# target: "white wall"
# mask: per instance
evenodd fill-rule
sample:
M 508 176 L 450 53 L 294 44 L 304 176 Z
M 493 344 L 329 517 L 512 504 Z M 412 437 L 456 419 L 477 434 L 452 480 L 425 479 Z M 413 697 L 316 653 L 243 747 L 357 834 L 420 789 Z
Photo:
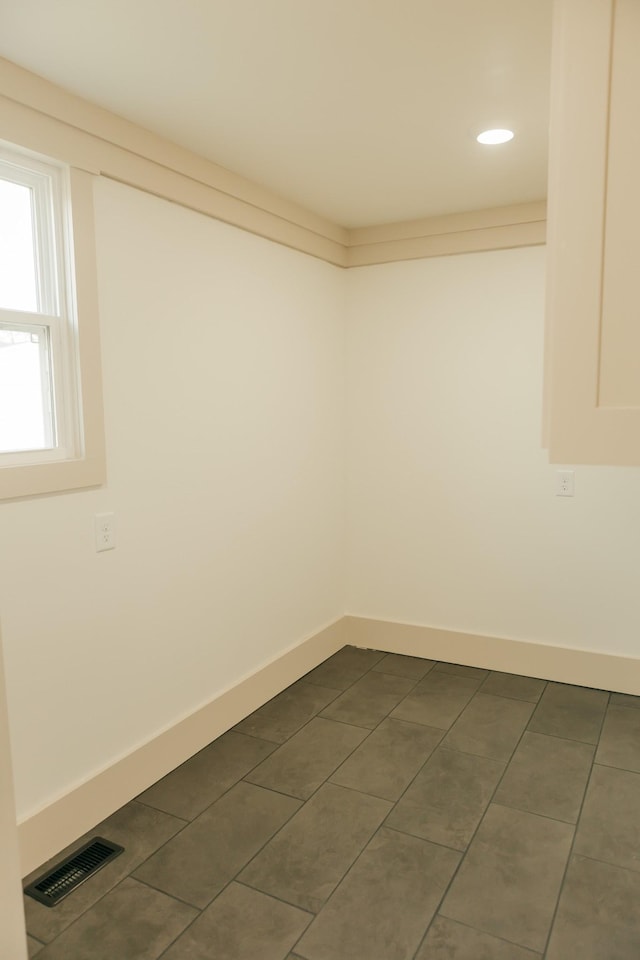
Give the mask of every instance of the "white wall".
M 635 656 L 640 655 L 640 605 L 637 598 L 640 556 L 640 470 L 576 466 L 574 500 L 554 496 L 554 471 L 541 448 L 544 248 L 529 248 L 367 267 L 349 272 L 348 351 L 349 385 L 348 612 L 354 615 Z
M 347 611 L 355 615 L 631 655 L 639 653 L 640 615 L 635 586 L 640 563 L 640 470 L 577 467 L 575 499 L 554 497 L 554 471 L 540 446 L 544 249 L 534 248 L 374 266 L 346 272 L 114 182 L 97 180 L 96 203 L 109 484 L 105 488 L 3 504 L 0 542 L 0 595 L 19 816 L 26 817 Z M 95 512 L 114 510 L 117 517 L 118 549 L 95 554 L 92 523 Z M 348 481 L 346 575 L 344 474 L 347 451 Z
M 116 183 L 99 179 L 95 186 L 108 471 L 106 488 L 3 504 L 0 543 L 0 594 L 19 817 L 24 817 L 215 696 L 221 690 L 343 614 L 344 462 L 344 273 L 337 268 Z M 93 540 L 93 514 L 113 510 L 117 518 L 117 550 L 96 555 Z

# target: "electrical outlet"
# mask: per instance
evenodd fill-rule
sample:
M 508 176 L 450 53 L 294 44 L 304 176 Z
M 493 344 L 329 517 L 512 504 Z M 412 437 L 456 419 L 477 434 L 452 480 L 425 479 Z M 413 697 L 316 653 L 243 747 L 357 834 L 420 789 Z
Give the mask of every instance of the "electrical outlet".
M 556 473 L 556 496 L 567 497 L 574 497 L 574 471 L 568 470 L 558 470 Z
M 115 513 L 103 513 L 101 514 L 96 514 L 94 518 L 95 544 L 96 552 L 100 552 L 110 550 L 115 548 L 116 544 L 115 517 Z

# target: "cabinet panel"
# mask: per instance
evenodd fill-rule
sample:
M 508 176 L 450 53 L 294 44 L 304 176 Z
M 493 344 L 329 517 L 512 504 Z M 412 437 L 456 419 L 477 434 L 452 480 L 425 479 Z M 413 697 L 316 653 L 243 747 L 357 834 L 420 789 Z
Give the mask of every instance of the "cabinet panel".
M 637 237 L 640 220 L 640 136 L 637 119 L 640 112 L 640 5 L 637 0 L 556 0 L 551 101 L 546 372 L 546 437 L 552 462 L 640 465 L 640 247 Z
M 602 406 L 640 406 L 640 71 L 640 4 L 635 0 L 618 0 L 615 7 L 609 111 L 609 129 L 604 254 L 599 401 Z

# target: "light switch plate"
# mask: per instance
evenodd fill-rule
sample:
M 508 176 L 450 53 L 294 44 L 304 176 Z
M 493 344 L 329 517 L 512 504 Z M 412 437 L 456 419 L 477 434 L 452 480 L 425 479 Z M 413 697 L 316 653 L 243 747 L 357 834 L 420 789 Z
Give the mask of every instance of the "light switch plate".
M 574 497 L 574 483 L 575 475 L 573 470 L 558 470 L 556 473 L 556 496 L 565 497 Z
M 95 546 L 96 552 L 100 552 L 110 550 L 115 548 L 116 544 L 115 513 L 101 513 L 94 516 Z

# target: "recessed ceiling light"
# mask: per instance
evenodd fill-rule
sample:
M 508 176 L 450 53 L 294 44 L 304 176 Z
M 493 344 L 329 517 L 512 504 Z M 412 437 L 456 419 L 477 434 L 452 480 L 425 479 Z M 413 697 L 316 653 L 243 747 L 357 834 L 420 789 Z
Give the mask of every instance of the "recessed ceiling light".
M 495 145 L 505 143 L 513 139 L 514 135 L 513 131 L 506 129 L 490 129 L 479 134 L 476 139 L 482 144 L 489 145 Z

